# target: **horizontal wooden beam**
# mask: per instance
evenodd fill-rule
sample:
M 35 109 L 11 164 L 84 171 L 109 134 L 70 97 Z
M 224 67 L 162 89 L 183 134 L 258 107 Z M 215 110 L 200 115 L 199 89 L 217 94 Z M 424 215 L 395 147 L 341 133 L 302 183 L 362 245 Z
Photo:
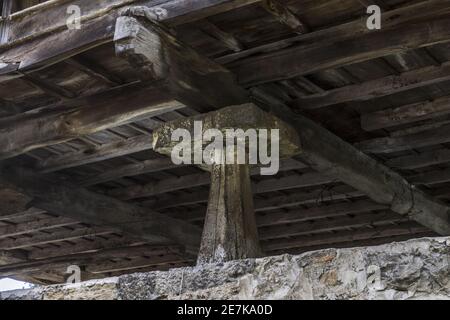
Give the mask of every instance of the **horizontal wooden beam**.
M 395 214 L 391 212 L 383 212 L 381 213 L 361 213 L 353 217 L 341 217 L 332 221 L 328 221 L 325 219 L 321 219 L 307 223 L 298 223 L 287 225 L 282 225 L 266 227 L 259 231 L 259 237 L 261 240 L 265 240 L 310 234 L 314 233 L 335 231 L 341 229 L 357 228 L 360 227 L 387 224 L 405 222 L 409 219 Z
M 424 101 L 420 102 L 374 112 L 361 115 L 361 126 L 364 130 L 369 131 L 392 127 L 395 126 L 407 124 L 442 116 L 450 113 L 450 97 L 444 97 L 429 101 Z
M 412 48 L 419 48 L 450 41 L 450 23 L 448 18 L 403 26 L 391 29 L 387 28 L 368 34 L 363 37 L 344 40 L 340 42 L 325 43 L 321 46 L 305 50 L 303 46 L 295 47 L 244 59 L 230 65 L 231 70 L 235 72 L 238 77 L 239 83 L 247 87 L 274 81 L 292 78 L 297 76 L 310 74 L 318 71 L 340 67 L 381 57 L 392 54 L 403 52 Z
M 146 245 L 131 247 L 118 247 L 105 250 L 101 252 L 92 252 L 73 254 L 37 260 L 32 260 L 0 266 L 0 276 L 5 277 L 14 275 L 27 274 L 35 272 L 42 272 L 46 270 L 54 270 L 62 267 L 66 267 L 70 264 L 77 264 L 81 266 L 89 264 L 99 264 L 108 259 L 115 258 L 124 258 L 144 255 L 156 259 L 156 263 L 158 263 L 158 256 L 162 254 L 171 254 L 172 256 L 177 252 L 172 250 L 169 248 L 156 248 Z
M 389 153 L 408 150 L 450 142 L 450 125 L 445 125 L 438 128 L 434 128 L 420 132 L 402 136 L 394 137 L 387 137 L 377 138 L 360 142 L 356 144 L 357 149 L 358 147 L 362 152 L 378 154 L 383 153 Z
M 381 238 L 400 235 L 421 233 L 430 231 L 414 222 L 408 222 L 395 225 L 385 226 L 374 228 L 370 228 L 359 230 L 345 231 L 337 232 L 334 234 L 320 234 L 304 236 L 301 236 L 289 239 L 280 239 L 264 242 L 263 247 L 266 252 L 270 252 L 276 250 L 305 247 L 319 245 L 332 244 L 351 241 Z
M 0 125 L 0 159 L 10 158 L 40 147 L 63 142 L 85 135 L 123 124 L 142 116 L 151 117 L 182 108 L 183 106 L 164 93 L 157 86 L 149 89 L 126 90 L 126 89 L 113 90 L 108 93 L 85 98 L 81 98 L 71 102 L 69 107 L 49 110 L 45 109 L 19 115 L 3 120 Z
M 176 243 L 194 248 L 199 245 L 201 230 L 185 222 L 156 213 L 149 209 L 122 202 L 118 200 L 77 187 L 73 185 L 63 178 L 49 174 L 44 176 L 32 172 L 28 169 L 9 166 L 4 166 L 1 170 L 0 181 L 15 188 L 33 199 L 33 205 L 50 213 L 94 225 L 109 227 L 120 231 L 133 237 L 138 237 L 151 244 L 157 244 Z
M 37 232 L 45 230 L 75 225 L 80 223 L 71 219 L 63 218 L 46 218 L 44 219 L 38 219 L 30 222 L 20 223 L 16 225 L 0 226 L 0 239 L 11 237 L 16 237 L 24 234 Z
M 450 149 L 438 149 L 436 150 L 428 151 L 418 154 L 397 157 L 389 160 L 386 163 L 386 165 L 393 168 L 402 169 L 416 169 L 439 164 L 450 162 Z
M 81 29 L 71 30 L 67 28 L 67 1 L 61 0 L 60 3 L 43 4 L 36 8 L 17 13 L 11 16 L 11 26 L 7 44 L 0 46 L 3 51 L 3 61 L 20 61 L 20 71 L 24 73 L 39 69 L 64 60 L 89 49 L 113 41 L 115 21 L 120 12 L 131 5 L 143 5 L 150 9 L 153 17 L 173 26 L 202 19 L 212 15 L 227 11 L 254 3 L 260 0 L 200 0 L 195 2 L 180 0 L 165 1 L 145 0 L 107 0 L 98 1 L 82 0 L 77 0 L 77 4 L 82 8 Z M 33 25 L 40 24 L 40 29 L 36 30 Z
M 93 147 L 92 146 L 78 151 L 70 152 L 65 154 L 52 156 L 37 163 L 36 169 L 43 173 L 48 173 L 92 163 L 128 155 L 146 150 L 151 150 L 153 141 L 151 135 L 140 135 L 134 137 Z
M 295 46 L 301 47 L 306 50 L 322 46 L 331 39 L 336 42 L 351 38 L 357 38 L 373 32 L 373 30 L 368 29 L 366 23 L 366 19 L 359 18 L 352 21 L 334 26 L 329 28 L 319 30 L 293 37 L 270 43 L 220 57 L 215 60 L 222 64 L 231 64 L 236 61 L 249 57 L 276 51 Z M 400 7 L 396 9 L 383 12 L 381 16 L 381 22 L 384 29 L 391 29 L 396 27 L 430 19 L 435 19 L 450 13 L 449 5 L 450 0 L 429 0 Z
M 125 200 L 129 200 L 139 198 L 149 197 L 164 193 L 202 186 L 207 186 L 210 182 L 210 173 L 195 174 L 172 178 L 150 183 L 145 185 L 139 185 L 122 188 L 111 189 L 109 195 Z M 328 177 L 317 173 L 308 173 L 301 175 L 297 174 L 280 178 L 275 178 L 262 181 L 253 184 L 252 188 L 255 194 L 297 188 L 320 185 L 333 182 L 333 178 Z M 303 163 L 299 165 L 303 168 Z
M 290 104 L 297 109 L 315 109 L 346 102 L 357 101 L 365 101 L 390 95 L 434 84 L 445 81 L 450 80 L 450 63 L 445 63 L 440 66 L 431 66 L 406 72 L 399 75 L 393 75 L 361 83 L 327 91 L 321 93 L 310 95 L 295 100 Z M 363 129 L 368 129 L 363 121 Z M 397 122 L 401 123 L 401 119 Z

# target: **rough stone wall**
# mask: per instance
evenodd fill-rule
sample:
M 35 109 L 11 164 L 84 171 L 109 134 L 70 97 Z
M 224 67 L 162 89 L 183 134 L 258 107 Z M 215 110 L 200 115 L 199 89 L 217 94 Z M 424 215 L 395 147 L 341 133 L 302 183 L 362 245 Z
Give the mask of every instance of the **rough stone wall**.
M 450 299 L 450 238 L 426 238 L 372 247 L 341 249 L 330 249 L 311 252 L 296 256 L 287 255 L 229 262 L 229 263 L 171 270 L 167 272 L 155 272 L 135 274 L 72 285 L 61 285 L 1 293 L 0 300 L 5 299 L 446 299 Z

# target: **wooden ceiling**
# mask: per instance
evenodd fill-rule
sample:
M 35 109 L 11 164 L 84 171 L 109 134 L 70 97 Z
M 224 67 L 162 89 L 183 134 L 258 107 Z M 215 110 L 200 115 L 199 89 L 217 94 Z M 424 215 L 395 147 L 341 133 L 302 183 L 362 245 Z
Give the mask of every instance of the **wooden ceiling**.
M 196 240 L 167 241 L 149 219 L 174 218 L 163 230 L 175 238 L 178 226 L 189 236 L 201 231 L 209 189 L 209 174 L 194 166 L 176 166 L 168 159 L 152 151 L 151 131 L 164 122 L 208 111 L 209 103 L 217 98 L 201 86 L 203 99 L 181 99 L 166 92 L 163 84 L 146 81 L 139 69 L 117 54 L 113 39 L 115 22 L 123 6 L 142 5 L 161 10 L 160 22 L 182 43 L 192 48 L 195 53 L 224 67 L 215 76 L 223 80 L 222 101 L 233 92 L 227 84 L 228 69 L 252 98 L 270 105 L 282 114 L 283 106 L 313 121 L 374 159 L 382 172 L 388 167 L 439 203 L 450 203 L 450 1 L 359 0 L 186 1 L 50 0 L 0 20 L 0 30 L 8 30 L 0 50 L 0 158 L 9 169 L 1 175 L 23 175 L 30 187 L 16 189 L 0 178 L 0 276 L 9 276 L 44 284 L 63 282 L 67 265 L 78 264 L 84 269 L 83 280 L 149 270 L 161 270 L 194 264 L 196 253 L 190 246 Z M 363 180 L 349 168 L 342 179 L 300 156 L 282 162 L 280 173 L 272 177 L 252 175 L 254 198 L 261 245 L 267 255 L 303 252 L 322 248 L 370 245 L 438 234 L 395 210 L 363 188 L 355 188 Z M 81 31 L 66 29 L 63 13 L 69 3 L 81 5 L 84 18 Z M 378 4 L 383 10 L 382 30 L 370 31 L 365 26 L 367 4 Z M 103 214 L 83 221 L 72 217 L 91 212 Z M 155 232 L 146 238 L 140 236 L 141 227 Z M 320 144 L 321 136 L 312 134 L 309 144 Z M 79 131 L 71 131 L 74 122 Z

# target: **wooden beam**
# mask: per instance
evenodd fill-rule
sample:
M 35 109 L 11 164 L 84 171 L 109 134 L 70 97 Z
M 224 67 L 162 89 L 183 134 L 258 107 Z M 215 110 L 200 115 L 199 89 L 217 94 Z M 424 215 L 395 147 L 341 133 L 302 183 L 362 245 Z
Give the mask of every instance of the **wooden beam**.
M 394 126 L 412 123 L 445 115 L 450 114 L 450 97 L 447 96 L 430 101 L 425 101 L 406 105 L 365 114 L 361 115 L 361 125 L 364 130 L 369 131 L 392 127 Z
M 188 46 L 181 43 L 163 27 L 153 21 L 148 19 L 151 14 L 147 8 L 138 7 L 130 9 L 127 13 L 132 16 L 122 16 L 117 19 L 116 29 L 114 38 L 117 55 L 127 60 L 137 71 L 144 81 L 161 81 L 162 90 L 170 92 L 175 99 L 196 110 L 202 112 L 209 111 L 236 104 L 237 101 L 244 103 L 248 98 L 246 91 L 237 89 L 234 77 L 230 72 L 206 58 L 202 57 Z
M 247 87 L 274 81 L 292 78 L 297 76 L 310 74 L 318 71 L 340 67 L 381 57 L 405 51 L 411 48 L 419 48 L 450 41 L 450 23 L 448 19 L 443 19 L 414 24 L 391 29 L 385 29 L 365 35 L 364 37 L 323 44 L 322 46 L 306 49 L 302 46 L 295 47 L 244 59 L 229 66 L 237 76 L 240 84 Z M 286 65 L 286 61 L 291 62 Z
M 292 29 L 297 33 L 301 34 L 309 32 L 309 27 L 302 22 L 290 9 L 276 0 L 262 0 L 262 6 L 266 11 L 272 15 L 281 23 Z
M 403 73 L 399 75 L 394 75 L 361 83 L 327 91 L 317 94 L 306 96 L 295 100 L 290 104 L 294 107 L 300 109 L 315 109 L 346 102 L 359 101 L 365 101 L 414 89 L 450 80 L 450 63 L 445 63 L 440 66 L 431 66 Z
M 167 248 L 161 249 L 146 245 L 131 247 L 117 247 L 105 250 L 101 252 L 92 252 L 73 254 L 54 257 L 45 259 L 24 261 L 7 265 L 0 266 L 0 276 L 5 277 L 5 276 L 20 275 L 49 270 L 65 267 L 69 264 L 78 264 L 81 266 L 91 264 L 99 264 L 105 260 L 113 258 L 124 258 L 142 255 L 154 258 L 158 263 L 158 255 L 171 253 L 171 249 Z M 172 257 L 176 252 L 177 251 L 172 251 Z
M 142 116 L 151 117 L 184 107 L 164 93 L 157 87 L 149 89 L 126 90 L 122 89 L 111 91 L 106 94 L 96 95 L 91 97 L 78 99 L 70 103 L 70 107 L 49 110 L 45 109 L 24 114 L 3 120 L 0 124 L 0 159 L 10 158 L 40 147 L 63 142 L 85 135 L 123 124 Z
M 168 192 L 208 185 L 210 184 L 210 173 L 200 173 L 162 180 L 158 182 L 154 182 L 144 185 L 139 185 L 122 188 L 112 189 L 108 194 L 114 197 L 117 197 L 123 200 L 129 200 L 139 198 L 149 197 Z M 264 180 L 253 184 L 252 189 L 256 194 L 261 193 L 320 185 L 333 182 L 333 178 L 328 177 L 317 173 L 306 173 L 302 175 L 297 174 L 289 176 Z
M 295 237 L 296 238 L 274 240 L 263 243 L 263 249 L 267 252 L 284 249 L 306 247 L 318 245 L 329 245 L 337 243 L 360 240 L 382 238 L 392 236 L 428 232 L 430 231 L 414 222 L 409 222 L 405 223 L 402 223 L 398 225 L 384 226 L 381 227 L 358 230 L 336 232 L 335 234 L 320 234 Z
M 196 25 L 200 30 L 209 36 L 218 41 L 223 45 L 229 49 L 236 52 L 243 51 L 244 47 L 236 37 L 231 34 L 224 31 L 219 28 L 214 24 L 207 20 L 202 20 L 194 24 Z
M 235 53 L 226 55 L 215 60 L 219 63 L 228 64 L 252 56 L 276 51 L 295 46 L 304 50 L 309 50 L 316 47 L 320 47 L 328 43 L 330 39 L 337 42 L 351 38 L 358 38 L 374 32 L 367 28 L 366 19 L 359 18 L 352 21 L 328 28 L 285 39 Z M 450 12 L 449 4 L 450 0 L 429 0 L 400 7 L 400 8 L 383 12 L 381 18 L 383 29 L 391 29 L 398 26 L 407 25 L 430 19 L 436 19 L 442 17 Z
M 150 0 L 145 1 L 133 0 L 122 0 L 100 1 L 78 0 L 77 4 L 83 9 L 81 20 L 82 30 L 68 30 L 67 25 L 67 4 L 65 0 L 58 2 L 44 3 L 35 8 L 11 15 L 11 28 L 7 43 L 3 46 L 6 50 L 3 54 L 3 61 L 21 61 L 20 71 L 24 73 L 34 71 L 64 60 L 94 47 L 113 41 L 115 21 L 121 11 L 134 3 L 148 7 L 155 18 L 173 26 L 202 19 L 212 15 L 227 11 L 254 3 L 260 0 L 204 0 L 194 1 L 174 0 L 165 2 Z M 39 32 L 33 27 L 36 23 L 40 25 Z
M 422 147 L 436 145 L 443 143 L 450 142 L 450 125 L 445 125 L 435 129 L 431 129 L 416 133 L 397 137 L 387 137 L 377 138 L 360 142 L 355 145 L 363 152 L 376 154 L 383 153 L 388 153 L 409 150 Z
M 381 205 L 369 200 L 356 200 L 358 201 L 338 204 L 326 205 L 303 209 L 296 208 L 281 212 L 271 213 L 265 213 L 267 214 L 257 216 L 257 223 L 258 227 L 270 226 L 274 225 L 304 222 L 310 220 L 329 218 L 333 218 L 346 215 L 372 211 L 375 210 L 389 209 L 386 205 Z
M 152 137 L 149 135 L 140 135 L 131 138 L 84 149 L 60 155 L 55 155 L 39 162 L 36 167 L 41 173 L 47 173 L 79 166 L 131 154 L 146 150 L 152 150 Z
M 381 213 L 361 213 L 354 217 L 341 217 L 332 221 L 329 221 L 325 219 L 321 219 L 307 223 L 297 223 L 290 225 L 282 225 L 266 227 L 259 232 L 261 240 L 265 240 L 295 236 L 305 235 L 313 233 L 327 232 L 345 229 L 369 226 L 397 223 L 410 221 L 406 218 L 391 212 L 383 212 Z
M 64 179 L 51 175 L 42 176 L 34 173 L 27 169 L 7 166 L 1 169 L 1 180 L 4 184 L 13 186 L 19 191 L 33 198 L 34 205 L 51 213 L 94 225 L 107 226 L 120 230 L 125 233 L 146 240 L 149 244 L 176 243 L 196 248 L 199 244 L 201 234 L 199 229 L 184 222 L 153 212 L 149 209 L 122 202 L 72 185 Z
M 78 224 L 80 223 L 71 219 L 63 218 L 46 218 L 44 219 L 34 220 L 30 222 L 20 223 L 16 225 L 0 226 L 0 239 L 11 237 L 15 237 L 29 233 L 39 232 L 40 231 L 69 226 Z
M 393 168 L 404 169 L 416 169 L 439 164 L 450 162 L 450 150 L 446 149 L 440 149 L 436 150 L 428 151 L 418 154 L 410 155 L 406 156 L 402 156 L 391 159 L 386 162 L 386 165 Z

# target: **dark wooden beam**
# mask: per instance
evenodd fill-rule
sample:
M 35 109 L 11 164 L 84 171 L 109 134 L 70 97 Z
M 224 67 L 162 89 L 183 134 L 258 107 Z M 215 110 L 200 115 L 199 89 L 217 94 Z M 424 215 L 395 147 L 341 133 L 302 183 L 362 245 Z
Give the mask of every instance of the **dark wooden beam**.
M 291 78 L 301 75 L 307 75 L 318 71 L 340 67 L 381 57 L 405 51 L 411 48 L 419 48 L 450 41 L 450 23 L 448 18 L 403 26 L 394 29 L 384 28 L 379 31 L 367 34 L 363 37 L 344 40 L 338 42 L 328 43 L 309 49 L 300 46 L 260 55 L 256 57 L 244 59 L 230 65 L 231 70 L 235 72 L 241 85 L 248 87 L 264 83 Z
M 358 38 L 368 34 L 373 33 L 373 30 L 369 30 L 366 25 L 366 19 L 359 18 L 352 21 L 328 28 L 319 30 L 252 48 L 218 58 L 216 61 L 223 64 L 228 64 L 248 57 L 266 53 L 273 52 L 286 48 L 297 46 L 303 50 L 309 50 L 313 48 L 323 46 L 329 42 L 329 39 L 333 39 L 333 42 L 337 42 L 352 38 Z M 397 9 L 391 10 L 384 12 L 381 17 L 383 29 L 390 29 L 400 26 L 438 18 L 450 13 L 449 5 L 450 0 L 430 0 L 403 6 Z
M 407 135 L 395 137 L 387 137 L 377 138 L 360 142 L 355 145 L 363 152 L 376 154 L 383 153 L 388 153 L 409 150 L 422 147 L 436 145 L 443 143 L 450 142 L 450 125 L 445 125 L 435 129 L 424 130 L 424 131 Z
M 406 105 L 365 114 L 361 115 L 361 125 L 364 130 L 369 131 L 374 130 L 412 123 L 445 115 L 450 114 L 450 97 L 447 96 L 430 101 L 425 101 Z
M 286 6 L 282 4 L 277 0 L 262 0 L 262 6 L 266 11 L 272 15 L 281 23 L 292 29 L 294 31 L 300 34 L 309 32 L 309 27 L 300 20 L 298 16 L 294 13 Z
M 161 114 L 184 107 L 156 87 L 149 89 L 137 89 L 121 88 L 117 90 L 112 90 L 106 93 L 90 97 L 77 99 L 69 103 L 69 107 L 62 108 L 44 109 L 23 114 L 2 120 L 0 124 L 0 159 L 10 158 L 37 148 L 67 141 L 81 136 L 99 131 L 126 123 L 134 119 L 144 116 L 149 117 Z
M 436 150 L 428 151 L 418 154 L 397 157 L 389 160 L 386 163 L 386 165 L 393 168 L 404 169 L 416 169 L 439 164 L 450 162 L 450 150 L 446 149 L 438 149 Z
M 55 155 L 38 162 L 36 168 L 43 173 L 48 173 L 96 162 L 131 154 L 146 150 L 152 150 L 152 137 L 149 135 L 141 135 L 122 140 L 93 147 L 90 147 L 76 151 L 60 155 Z
M 45 210 L 50 213 L 74 219 L 74 220 L 95 225 L 110 227 L 114 229 L 119 229 L 126 234 L 143 239 L 151 244 L 176 243 L 196 248 L 199 244 L 201 231 L 197 228 L 181 221 L 154 212 L 149 209 L 122 202 L 75 186 L 64 179 L 51 175 L 42 176 L 34 173 L 27 169 L 7 166 L 2 168 L 0 181 L 33 198 L 33 204 L 37 207 Z
M 403 73 L 399 75 L 394 75 L 336 89 L 317 94 L 307 96 L 297 99 L 292 102 L 292 106 L 299 109 L 315 109 L 346 102 L 359 101 L 365 101 L 418 88 L 446 81 L 450 79 L 450 63 L 445 63 L 440 66 L 432 66 Z
M 370 228 L 358 230 L 336 232 L 335 234 L 321 234 L 302 236 L 289 239 L 279 239 L 265 242 L 263 245 L 264 252 L 270 252 L 276 250 L 283 250 L 291 248 L 296 248 L 313 246 L 318 245 L 331 245 L 336 243 L 360 240 L 382 238 L 392 236 L 428 232 L 430 231 L 414 222 L 407 222 L 396 225 L 391 225 L 374 228 Z

